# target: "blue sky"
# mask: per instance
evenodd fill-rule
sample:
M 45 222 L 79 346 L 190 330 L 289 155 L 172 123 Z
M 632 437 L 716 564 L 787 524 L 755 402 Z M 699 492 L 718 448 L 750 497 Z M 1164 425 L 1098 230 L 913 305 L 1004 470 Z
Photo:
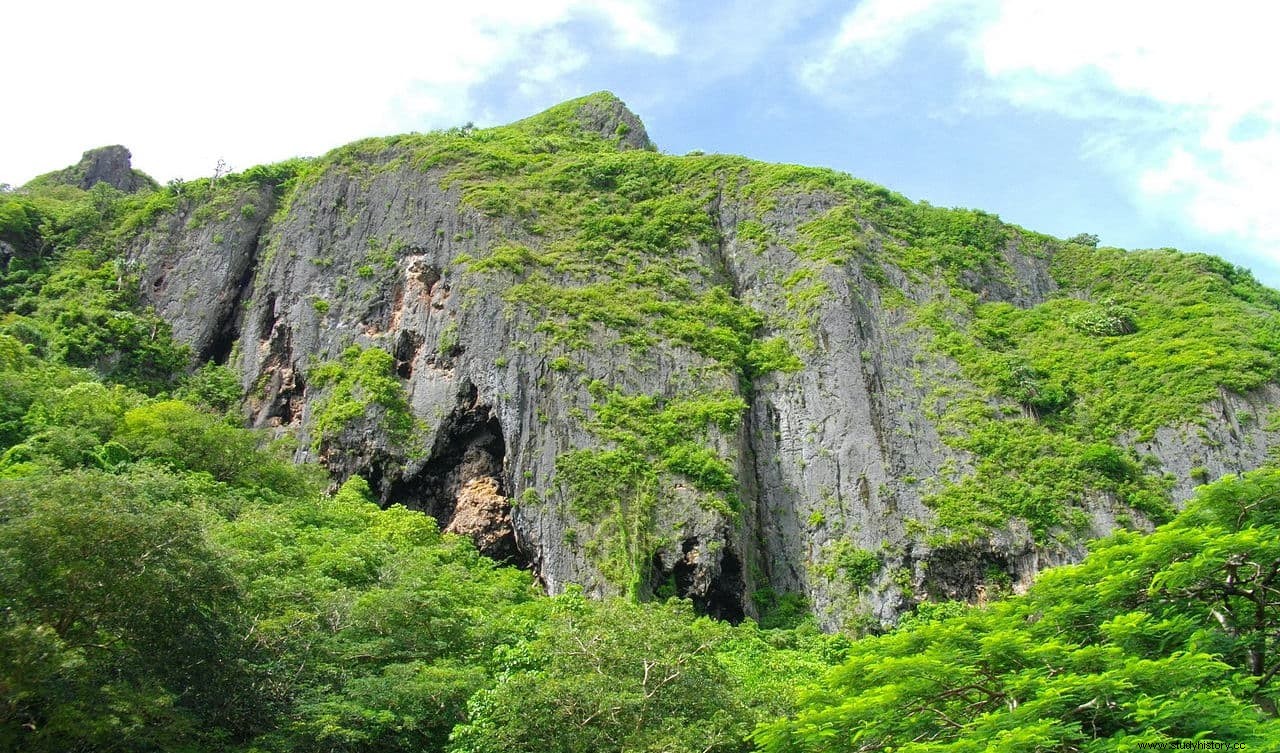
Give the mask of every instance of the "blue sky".
M 211 174 L 219 158 L 236 168 L 323 151 L 359 137 L 457 125 L 506 123 L 571 97 L 606 88 L 617 93 L 641 116 L 659 147 L 677 155 L 694 149 L 840 169 L 936 205 L 978 207 L 1032 229 L 1061 236 L 1093 231 L 1108 245 L 1209 251 L 1249 267 L 1272 286 L 1280 286 L 1280 52 L 1280 5 L 1266 0 L 1123 0 L 862 0 L 858 2 L 754 2 L 684 3 L 659 0 L 566 0 L 329 4 L 231 0 L 208 6 L 153 2 L 51 2 L 10 8 L 0 40 L 10 60 L 40 60 L 9 77 L 7 102 L 23 104 L 0 119 L 0 181 L 16 184 L 74 161 L 88 147 L 119 142 L 132 148 L 135 165 L 162 180 Z

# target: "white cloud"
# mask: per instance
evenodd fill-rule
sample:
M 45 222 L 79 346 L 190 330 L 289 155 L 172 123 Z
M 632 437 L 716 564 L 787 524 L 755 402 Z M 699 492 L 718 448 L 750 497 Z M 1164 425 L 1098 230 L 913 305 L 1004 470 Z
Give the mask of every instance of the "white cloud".
M 560 33 L 552 33 L 545 36 L 530 65 L 526 65 L 518 74 L 520 82 L 519 87 L 522 94 L 532 97 L 539 91 L 561 80 L 569 74 L 584 67 L 590 59 L 588 55 L 574 46 L 572 41 L 565 35 Z
M 655 55 L 672 55 L 677 51 L 674 37 L 668 32 L 659 27 L 653 19 L 649 8 L 623 0 L 596 0 L 582 4 L 585 9 L 594 9 L 594 12 L 607 19 L 617 35 L 620 46 L 644 50 Z
M 927 33 L 960 48 L 982 93 L 1012 105 L 1079 119 L 1094 129 L 1086 152 L 1112 171 L 1150 209 L 1201 231 L 1239 240 L 1266 266 L 1280 260 L 1280 215 L 1274 207 L 1280 192 L 1280 90 L 1274 75 L 1280 68 L 1280 46 L 1275 43 L 1274 30 L 1280 27 L 1280 6 L 1268 0 L 1221 0 L 1213 4 L 1183 0 L 1076 0 L 1070 3 L 1029 0 L 866 0 L 850 13 L 817 60 L 798 71 L 801 80 L 818 92 L 838 88 L 837 76 L 874 61 L 882 67 L 894 64 L 909 41 Z
M 802 66 L 799 72 L 802 81 L 812 89 L 823 90 L 830 86 L 836 77 L 865 77 L 878 73 L 898 59 L 909 40 L 922 32 L 932 29 L 949 18 L 971 8 L 975 4 L 967 0 L 864 0 L 842 19 L 839 28 L 816 58 Z
M 221 156 L 237 167 L 322 151 L 370 134 L 446 126 L 477 118 L 473 89 L 513 67 L 526 95 L 548 88 L 590 64 L 591 49 L 665 57 L 676 52 L 675 37 L 662 29 L 648 0 L 539 0 L 471 0 L 461 3 L 372 1 L 360 3 L 229 1 L 215 4 L 59 2 L 17 4 L 8 11 L 0 42 L 10 60 L 26 61 L 6 79 L 6 102 L 15 103 L 0 122 L 0 180 L 18 182 L 75 160 L 83 149 L 106 143 L 124 143 L 135 152 L 135 164 L 162 179 L 206 175 Z M 575 22 L 591 28 L 590 39 L 575 44 L 561 31 Z
M 684 84 L 696 87 L 740 75 L 759 66 L 763 60 L 772 71 L 776 58 L 790 56 L 787 38 L 795 29 L 809 23 L 819 7 L 810 0 L 720 0 L 714 3 L 702 3 L 694 9 L 682 9 L 685 21 L 681 29 L 681 58 L 683 62 Z

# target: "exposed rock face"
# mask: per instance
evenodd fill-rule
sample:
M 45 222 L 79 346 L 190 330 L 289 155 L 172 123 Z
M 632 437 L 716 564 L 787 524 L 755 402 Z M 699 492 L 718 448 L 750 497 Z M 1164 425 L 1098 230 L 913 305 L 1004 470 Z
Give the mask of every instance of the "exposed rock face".
M 363 169 L 323 171 L 297 188 L 280 214 L 271 191 L 237 193 L 225 215 L 195 226 L 186 207 L 137 240 L 130 255 L 142 271 L 142 294 L 203 357 L 228 362 L 242 374 L 251 424 L 298 432 L 303 449 L 321 391 L 309 387 L 306 374 L 318 363 L 334 360 L 353 343 L 389 351 L 422 433 L 412 446 L 397 445 L 380 431 L 377 408 L 318 451 L 299 450 L 299 459 L 322 460 L 339 480 L 360 472 L 383 498 L 432 513 L 446 530 L 471 536 L 487 554 L 530 567 L 553 593 L 574 582 L 599 595 L 625 588 L 602 561 L 607 528 L 573 505 L 556 464 L 573 449 L 608 446 L 585 418 L 595 409 L 590 384 L 672 400 L 694 387 L 740 396 L 748 407 L 735 429 L 709 428 L 708 447 L 733 465 L 739 508 L 709 503 L 707 494 L 679 478 L 652 502 L 653 548 L 643 556 L 642 592 L 687 595 L 706 613 L 734 620 L 757 613 L 751 594 L 763 589 L 804 594 L 825 626 L 835 627 L 855 616 L 889 622 L 915 598 L 982 598 L 993 576 L 1019 590 L 1042 568 L 1082 557 L 1084 535 L 1044 540 L 1016 520 L 973 543 L 930 545 L 919 529 L 935 515 L 925 502 L 932 480 L 963 477 L 974 458 L 946 442 L 938 420 L 940 387 L 964 385 L 958 365 L 937 353 L 890 295 L 919 305 L 956 298 L 939 279 L 851 263 L 815 267 L 811 281 L 825 292 L 810 311 L 813 348 L 802 349 L 800 367 L 739 378 L 689 347 L 634 348 L 592 324 L 571 368 L 556 357 L 565 351 L 537 311 L 505 297 L 515 278 L 470 273 L 459 257 L 484 258 L 500 245 L 551 246 L 518 217 L 478 210 L 448 168 L 372 155 Z M 801 268 L 802 227 L 842 201 L 822 187 L 781 192 L 766 210 L 735 191 L 730 171 L 706 205 L 716 236 L 683 250 L 694 294 L 722 286 L 769 322 L 796 317 L 792 271 Z M 1223 394 L 1200 428 L 1169 427 L 1132 446 L 1175 477 L 1174 500 L 1185 500 L 1201 478 L 1255 468 L 1278 442 L 1263 417 L 1280 404 L 1280 387 L 1249 395 Z M 1028 308 L 1056 294 L 1051 255 L 1017 234 L 1001 248 L 996 270 L 965 270 L 958 281 L 975 300 Z M 580 128 L 625 150 L 653 148 L 639 120 L 615 99 L 595 98 L 574 113 Z M 1080 505 L 1088 535 L 1102 535 L 1122 524 L 1145 525 L 1143 517 L 1110 494 L 1090 493 Z M 879 553 L 880 564 L 858 588 L 831 577 L 841 547 Z M 886 255 L 890 234 L 868 225 L 856 231 L 867 260 Z
M 1269 460 L 1276 445 L 1274 433 L 1267 424 L 1280 402 L 1280 388 L 1273 383 L 1250 395 L 1238 395 L 1222 389 L 1219 399 L 1206 406 L 1207 421 L 1200 425 L 1169 426 L 1158 429 L 1149 441 L 1134 441 L 1133 446 L 1138 452 L 1158 459 L 1159 466 L 1175 480 L 1175 498 L 1189 498 L 1195 487 L 1214 481 L 1226 475 L 1261 466 Z
M 138 274 L 143 298 L 155 305 L 157 312 L 173 324 L 175 337 L 191 345 L 200 359 L 224 363 L 239 335 L 240 303 L 248 292 L 257 260 L 261 233 L 274 208 L 274 197 L 270 189 L 239 190 L 225 200 L 224 218 L 203 221 L 193 216 L 196 207 L 184 202 L 174 214 L 163 217 L 157 225 L 134 242 L 128 256 Z
M 620 137 L 620 147 L 648 150 L 656 148 L 649 138 L 643 122 L 620 101 L 614 99 L 606 102 L 591 102 L 580 108 L 577 117 L 584 130 L 598 134 L 603 137 Z
M 150 188 L 156 188 L 156 182 L 144 173 L 132 168 L 130 151 L 123 146 L 113 145 L 89 150 L 84 153 L 79 163 L 41 178 L 55 183 L 71 185 L 87 190 L 97 183 L 105 183 L 127 193 L 131 193 Z
M 499 491 L 499 480 L 491 476 L 479 476 L 468 481 L 457 491 L 454 513 L 445 531 L 471 537 L 481 552 L 499 560 L 509 560 L 517 556 L 517 552 L 508 501 Z

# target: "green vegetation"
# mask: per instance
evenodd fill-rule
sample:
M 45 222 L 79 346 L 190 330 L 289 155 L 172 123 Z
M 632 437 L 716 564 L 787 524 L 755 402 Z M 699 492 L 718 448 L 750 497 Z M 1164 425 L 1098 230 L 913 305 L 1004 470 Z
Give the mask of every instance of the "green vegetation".
M 730 294 L 714 264 L 697 263 L 685 252 L 695 244 L 713 244 L 720 236 L 706 208 L 720 174 L 713 164 L 691 170 L 687 161 L 645 150 L 619 150 L 617 136 L 590 133 L 578 124 L 583 112 L 597 112 L 615 106 L 610 94 L 575 100 L 511 126 L 483 130 L 465 129 L 361 141 L 325 156 L 316 171 L 341 169 L 361 174 L 412 165 L 443 170 L 446 185 L 461 185 L 466 202 L 490 215 L 519 219 L 526 234 L 539 239 L 537 251 L 523 238 L 502 239 L 479 258 L 462 254 L 456 261 L 479 278 L 498 278 L 508 300 L 526 310 L 546 339 L 547 347 L 595 348 L 602 329 L 641 353 L 660 342 L 687 348 L 716 362 L 730 376 L 748 379 L 774 371 L 795 371 L 801 366 L 784 339 L 767 337 L 769 326 L 762 315 Z
M 835 172 L 700 154 L 682 158 L 623 147 L 630 126 L 598 128 L 614 101 L 597 94 L 505 128 L 369 139 L 325 155 L 127 195 L 101 184 L 88 191 L 43 180 L 0 198 L 0 748 L 13 750 L 305 752 L 452 751 L 1120 751 L 1151 743 L 1212 739 L 1267 751 L 1280 744 L 1280 470 L 1210 482 L 1210 460 L 1188 471 L 1200 496 L 1175 516 L 1165 479 L 1126 447 L 1164 427 L 1195 422 L 1223 389 L 1246 393 L 1280 376 L 1280 298 L 1241 270 L 1206 256 L 1109 250 L 1085 233 L 1064 243 L 1025 232 L 982 212 L 932 208 Z M 549 483 L 520 494 L 520 511 L 558 503 L 574 518 L 563 535 L 631 598 L 544 597 L 528 572 L 497 565 L 417 511 L 378 505 L 362 477 L 328 490 L 322 468 L 291 463 L 295 441 L 241 428 L 242 383 L 230 368 L 193 362 L 157 315 L 138 307 L 137 282 L 120 249 L 141 233 L 263 219 L 269 193 L 286 214 L 297 190 L 333 170 L 359 177 L 402 168 L 432 170 L 511 234 L 456 260 L 468 287 L 504 296 L 522 349 L 547 358 L 539 387 L 556 386 L 587 445 L 563 449 Z M 833 305 L 887 309 L 906 327 L 882 335 L 918 355 L 913 375 L 946 442 L 964 458 L 937 478 L 900 479 L 925 490 L 934 518 L 906 526 L 937 546 L 973 542 L 1020 521 L 1041 541 L 1078 539 L 1087 503 L 1101 496 L 1166 524 L 1148 535 L 1124 531 L 1097 543 L 1083 564 L 1044 573 L 1027 594 L 979 607 L 923 603 L 894 630 L 862 638 L 818 633 L 805 597 L 761 587 L 751 598 L 760 619 L 733 626 L 698 616 L 649 570 L 674 532 L 657 526 L 697 515 L 730 527 L 744 518 L 736 438 L 754 391 L 786 384 L 825 344 L 815 324 Z M 408 455 L 418 431 L 391 353 L 355 346 L 309 370 L 311 433 L 318 451 L 367 426 Z M 887 542 L 871 552 L 842 537 L 835 506 L 796 522 L 831 542 L 811 554 L 815 604 L 863 597 L 887 582 L 910 602 L 914 574 Z M 593 350 L 627 353 L 637 374 L 672 352 L 693 366 L 656 395 L 591 377 Z M 1014 247 L 1050 272 L 1058 288 L 1021 306 L 1009 260 Z M 371 279 L 394 267 L 404 243 L 372 237 L 350 280 Z M 437 338 L 440 355 L 460 355 L 459 326 L 450 319 Z M 1007 570 L 992 565 L 983 576 L 993 598 L 1013 589 Z M 723 228 L 713 207 L 731 197 L 745 216 Z M 869 349 L 846 366 L 871 370 L 880 356 Z M 1238 418 L 1275 431 L 1277 415 Z M 766 256 L 773 271 L 739 275 Z
M 1167 480 L 1149 475 L 1129 456 L 1103 470 L 1088 454 L 1150 436 L 1157 427 L 1201 421 L 1203 408 L 1224 389 L 1244 394 L 1280 376 L 1280 295 L 1259 285 L 1248 273 L 1211 257 L 1164 251 L 1131 253 L 1097 247 L 1096 238 L 1080 236 L 1065 244 L 1006 224 L 981 211 L 940 209 L 830 171 L 717 157 L 686 161 L 685 172 L 735 175 L 726 190 L 755 204 L 763 220 L 741 223 L 738 237 L 755 244 L 776 244 L 796 255 L 790 273 L 779 278 L 785 310 L 793 318 L 776 322 L 795 343 L 813 348 L 812 319 L 834 296 L 829 268 L 853 268 L 878 288 L 881 306 L 907 309 L 915 328 L 895 335 L 918 337 L 942 360 L 923 376 L 946 442 L 972 459 L 973 471 L 934 479 L 928 502 L 936 512 L 935 543 L 978 539 L 1018 518 L 1026 522 L 1038 538 L 1075 537 L 1087 497 L 1109 494 L 1157 521 L 1168 518 Z M 1020 254 L 1045 260 L 1059 287 L 1044 304 L 1028 307 L 982 301 L 985 288 L 1019 285 L 1004 256 L 1015 245 Z M 799 225 L 795 237 L 777 237 L 769 231 L 768 215 L 796 194 L 833 196 L 835 206 Z M 950 362 L 958 366 L 963 383 L 946 374 Z
M 164 187 L 152 192 L 137 194 L 129 198 L 114 230 L 116 238 L 127 239 L 152 229 L 161 218 L 171 216 L 186 217 L 188 228 L 200 228 L 215 219 L 225 220 L 237 212 L 243 220 L 252 220 L 259 211 L 257 197 L 263 192 L 287 198 L 299 181 L 314 170 L 311 160 L 292 159 L 283 162 L 257 166 L 241 172 L 222 176 L 216 179 L 174 180 Z
M 852 542 L 845 540 L 837 540 L 825 549 L 822 562 L 815 567 L 828 580 L 842 580 L 852 592 L 856 593 L 860 589 L 868 587 L 885 566 L 876 553 L 856 547 Z
M 709 399 L 736 381 L 739 395 L 749 396 L 758 378 L 800 370 L 803 352 L 817 349 L 813 323 L 838 294 L 840 274 L 858 273 L 880 290 L 881 306 L 906 307 L 918 335 L 940 360 L 957 363 L 965 384 L 931 376 L 945 441 L 972 462 L 973 471 L 934 478 L 926 487 L 936 542 L 975 540 L 1020 518 L 1040 540 L 1077 537 L 1088 499 L 1107 493 L 1158 522 L 1169 514 L 1168 481 L 1150 475 L 1131 458 L 1106 469 L 1087 454 L 1175 422 L 1193 420 L 1219 387 L 1244 390 L 1272 379 L 1277 348 L 1265 293 L 1235 272 L 1213 305 L 1235 324 L 1216 328 L 1202 306 L 1206 260 L 1179 256 L 1184 274 L 1115 266 L 1147 264 L 1144 257 L 1036 236 L 980 211 L 939 209 L 835 172 L 718 156 L 673 157 L 643 150 L 620 149 L 616 137 L 580 128 L 577 112 L 612 107 L 609 96 L 600 94 L 507 127 L 366 140 L 329 154 L 315 169 L 357 173 L 412 167 L 439 170 L 445 184 L 459 186 L 467 203 L 490 215 L 515 220 L 522 231 L 455 259 L 476 285 L 504 296 L 560 373 L 583 361 L 576 354 L 616 342 L 642 363 L 651 349 L 686 350 L 709 361 L 724 378 L 705 378 L 681 399 Z M 1030 308 L 980 301 L 985 287 L 1014 284 L 1005 254 L 1015 245 L 1022 254 L 1050 261 L 1063 289 L 1047 303 Z M 790 269 L 748 297 L 723 283 L 730 260 L 723 250 L 730 236 L 752 253 L 780 253 Z M 730 196 L 755 212 L 726 233 L 708 207 Z M 798 196 L 830 196 L 830 208 L 781 222 L 776 218 Z M 650 482 L 636 485 L 635 519 L 651 515 Z M 440 347 L 452 349 L 452 331 L 445 331 Z M 1163 385 L 1171 385 L 1178 397 L 1166 401 Z M 1142 289 L 1117 285 L 1130 279 Z
M 653 346 L 685 348 L 712 360 L 748 392 L 754 377 L 802 368 L 790 344 L 814 349 L 813 321 L 834 295 L 829 270 L 856 267 L 899 305 L 909 306 L 939 354 L 958 363 L 971 388 L 938 384 L 947 442 L 974 458 L 974 474 L 951 479 L 931 495 L 939 541 L 972 539 L 1021 517 L 1041 539 L 1074 535 L 1082 520 L 1077 512 L 1091 494 L 1109 493 L 1158 521 L 1169 513 L 1165 481 L 1145 474 L 1102 470 L 1084 454 L 1091 448 L 1194 416 L 1220 385 L 1245 390 L 1274 376 L 1272 326 L 1237 307 L 1253 346 L 1222 330 L 1233 341 L 1216 348 L 1212 332 L 1194 332 L 1198 350 L 1155 369 L 1141 362 L 1119 383 L 1108 372 L 1117 351 L 1167 352 L 1177 334 L 1174 320 L 1204 328 L 1211 320 L 1196 309 L 1168 310 L 1202 282 L 1192 274 L 1168 280 L 1172 290 L 1111 290 L 1069 270 L 1110 252 L 1086 245 L 1058 243 L 1014 228 L 983 212 L 935 208 L 826 170 L 761 164 L 733 157 L 670 157 L 643 151 L 617 151 L 612 141 L 530 120 L 507 128 L 385 146 L 418 165 L 441 166 L 473 205 L 491 214 L 524 219 L 526 229 L 539 240 L 537 249 L 513 238 L 480 258 L 458 258 L 472 274 L 501 279 L 507 299 L 525 310 L 550 347 L 587 351 L 611 336 L 641 354 Z M 779 282 L 779 304 L 762 313 L 717 283 L 718 269 L 684 249 L 724 242 L 707 209 L 718 192 L 748 202 L 760 215 L 738 225 L 737 237 L 758 252 L 773 245 L 794 254 L 793 270 Z M 1060 278 L 1074 280 L 1079 297 L 1064 296 L 1032 309 L 980 303 L 974 289 L 1010 278 L 1005 252 L 1012 243 L 1033 256 L 1053 257 Z M 776 237 L 768 217 L 794 195 L 805 192 L 837 196 L 835 206 L 799 224 L 796 236 Z M 944 293 L 933 302 L 915 302 L 888 289 L 891 278 Z M 1189 399 L 1164 401 L 1153 384 L 1172 379 Z M 1024 410 L 1027 417 L 1009 421 L 991 402 L 1007 400 Z M 1097 360 L 1074 357 L 1080 352 L 1100 352 Z M 1112 279 L 1144 279 L 1133 271 Z
M 294 465 L 259 433 L 234 427 L 225 414 L 98 381 L 88 372 L 37 358 L 18 340 L 0 334 L 0 381 L 17 400 L 5 404 L 0 486 L 0 741 L 6 749 L 38 751 L 491 751 L 683 749 L 742 751 L 755 724 L 794 711 L 799 686 L 840 657 L 848 641 L 819 635 L 809 624 L 789 631 L 734 627 L 695 616 L 687 603 L 635 604 L 622 600 L 590 601 L 575 593 L 552 599 L 538 595 L 529 574 L 485 559 L 463 538 L 441 534 L 430 517 L 398 507 L 379 509 L 359 476 L 327 496 L 319 468 Z M 350 351 L 322 372 L 333 390 L 377 400 L 387 362 L 381 350 Z M 208 366 L 183 389 L 220 400 L 222 373 Z M 667 423 L 690 411 L 700 420 L 719 420 L 716 408 L 666 410 Z
M 660 504 L 670 502 L 676 481 L 684 481 L 715 499 L 731 514 L 738 508 L 736 477 L 729 462 L 707 446 L 711 431 L 730 432 L 736 428 L 746 406 L 739 397 L 727 391 L 694 398 L 660 401 L 649 396 L 625 396 L 596 381 L 589 388 L 596 401 L 586 428 L 609 445 L 609 449 L 576 449 L 558 456 L 556 466 L 557 477 L 563 484 L 574 516 L 599 527 L 599 534 L 587 547 L 588 554 L 598 557 L 604 574 L 616 583 L 624 584 L 632 598 L 646 597 L 650 560 L 661 539 L 655 524 Z
M 1185 513 L 1150 536 L 1124 532 L 1097 543 L 1082 565 L 1045 572 L 1028 595 L 978 610 L 943 605 L 923 610 L 889 635 L 855 642 L 845 663 L 827 676 L 822 689 L 807 696 L 794 718 L 761 727 L 754 737 L 763 751 L 891 750 L 909 752 L 973 750 L 1048 750 L 1131 751 L 1146 743 L 1174 744 L 1207 741 L 1238 744 L 1241 749 L 1271 750 L 1280 742 L 1275 675 L 1280 663 L 1276 634 L 1280 613 L 1276 580 L 1280 565 L 1280 472 L 1269 470 L 1206 487 Z
M 1262 287 L 1247 273 L 1210 257 L 1159 251 L 1130 253 L 1068 244 L 1055 253 L 1052 268 L 1063 293 L 1038 306 L 1022 309 L 1006 303 L 976 304 L 959 309 L 939 304 L 921 308 L 916 316 L 939 352 L 954 360 L 974 386 L 940 385 L 951 392 L 947 411 L 940 417 L 949 442 L 975 456 L 975 473 L 938 492 L 929 500 L 937 511 L 939 536 L 954 539 L 973 538 L 1015 516 L 1026 520 L 1041 539 L 1071 528 L 1086 495 L 1107 492 L 1157 521 L 1168 518 L 1167 480 L 1147 474 L 1133 457 L 1114 445 L 1128 437 L 1149 438 L 1158 427 L 1201 421 L 1204 407 L 1226 389 L 1243 394 L 1275 379 L 1280 371 L 1280 296 Z M 1010 419 L 992 404 L 993 399 L 1017 405 L 1022 415 Z
M 42 191 L 64 187 L 82 188 L 87 181 L 90 170 L 96 166 L 101 167 L 105 158 L 106 164 L 115 164 L 120 157 L 127 160 L 130 155 L 121 145 L 97 147 L 85 152 L 79 162 L 66 168 L 36 176 L 22 188 Z M 131 183 L 134 189 L 148 191 L 158 187 L 154 179 L 137 169 L 130 169 L 126 183 Z
M 838 649 L 843 642 L 804 633 L 765 632 L 751 626 L 736 629 L 705 619 L 695 619 L 688 605 L 674 600 L 662 605 L 634 605 L 618 599 L 596 604 L 571 594 L 548 603 L 541 623 L 529 626 L 529 639 L 505 655 L 499 682 L 473 696 L 468 707 L 470 719 L 453 733 L 451 750 L 460 753 L 505 753 L 509 751 L 589 751 L 674 750 L 744 751 L 744 739 L 756 722 L 794 704 L 795 685 L 807 672 L 825 668 L 820 651 Z
M 0 330 L 31 346 L 37 355 L 62 363 L 93 369 L 108 378 L 154 393 L 178 386 L 174 375 L 188 365 L 191 353 L 171 340 L 169 325 L 149 311 L 138 309 L 136 272 L 120 256 L 121 244 L 153 226 L 162 216 L 189 215 L 189 223 L 199 224 L 241 206 L 246 196 L 267 187 L 281 195 L 291 188 L 309 164 L 299 159 L 273 165 L 261 166 L 216 180 L 176 181 L 165 187 L 127 195 L 102 182 L 87 190 L 38 179 L 17 192 L 0 193 L 0 239 L 14 250 L 0 265 Z
M 396 446 L 404 446 L 412 440 L 415 423 L 404 389 L 394 371 L 394 358 L 383 349 L 352 346 L 345 351 L 337 361 L 326 362 L 312 368 L 308 377 L 315 387 L 325 389 L 324 395 L 315 405 L 310 429 L 316 449 L 335 439 L 361 419 L 367 419 Z
M 538 597 L 528 574 L 483 560 L 462 538 L 441 535 L 430 518 L 401 508 L 378 509 L 358 476 L 331 497 L 321 493 L 317 469 L 293 466 L 254 433 L 230 426 L 217 414 L 97 381 L 86 372 L 40 360 L 12 337 L 0 337 L 0 377 L 26 399 L 24 415 L 9 427 L 0 475 L 0 684 L 7 693 L 0 733 L 7 747 L 36 751 L 73 749 L 298 751 L 748 749 L 751 735 L 764 750 L 982 749 L 998 743 L 1022 750 L 1068 743 L 1084 749 L 1120 750 L 1136 742 L 1207 738 L 1267 748 L 1280 738 L 1275 719 L 1278 611 L 1273 572 L 1280 567 L 1280 472 L 1266 471 L 1208 486 L 1186 512 L 1151 536 L 1124 532 L 1098 544 L 1083 565 L 1046 573 L 1028 596 L 977 609 L 927 607 L 893 633 L 851 643 L 804 628 L 804 603 L 793 595 L 759 594 L 766 622 L 733 627 L 694 616 L 687 604 Z M 696 425 L 717 425 L 738 415 L 733 405 L 666 405 L 602 392 L 597 419 L 618 445 L 660 460 Z M 876 556 L 849 547 L 832 561 L 843 576 L 862 583 L 880 568 Z M 1113 459 L 1101 450 L 1090 456 L 1110 473 Z M 808 683 L 825 677 L 823 688 L 805 693 Z
M 454 352 L 458 345 L 458 330 L 456 322 L 450 322 L 440 332 L 438 343 L 438 352 L 442 355 L 447 356 L 454 355 Z
M 1101 439 L 1126 429 L 1146 436 L 1160 426 L 1198 419 L 1202 406 L 1217 396 L 1220 387 L 1243 393 L 1267 383 L 1280 372 L 1279 295 L 1259 285 L 1248 273 L 1209 257 L 1165 252 L 1132 252 L 1067 246 L 1054 257 L 1054 272 L 1067 294 L 1026 310 L 1002 303 L 976 306 L 965 331 L 939 333 L 942 347 L 960 361 L 980 384 L 992 384 L 1006 364 L 1015 362 L 1071 388 L 1080 397 L 1071 405 L 1078 421 Z

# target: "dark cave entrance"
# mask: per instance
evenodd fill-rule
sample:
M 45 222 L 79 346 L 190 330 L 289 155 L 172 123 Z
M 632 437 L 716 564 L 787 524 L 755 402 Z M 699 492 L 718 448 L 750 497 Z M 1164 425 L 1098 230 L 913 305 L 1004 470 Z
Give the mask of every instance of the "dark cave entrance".
M 407 380 L 412 377 L 415 360 L 425 341 L 424 336 L 417 332 L 409 330 L 401 330 L 396 338 L 393 352 L 396 373 L 402 379 Z M 499 430 L 499 438 L 502 436 Z
M 690 599 L 697 613 L 737 625 L 745 618 L 743 602 L 745 588 L 741 559 L 730 549 L 723 549 L 720 557 L 718 572 L 713 575 L 698 567 L 698 538 L 684 539 L 681 545 L 681 556 L 669 567 L 664 565 L 661 553 L 655 553 L 651 561 L 650 589 L 659 599 L 672 596 Z
M 695 608 L 706 615 L 723 620 L 735 625 L 741 623 L 744 618 L 743 595 L 745 588 L 741 561 L 732 550 L 725 550 L 721 560 L 721 571 L 719 577 L 713 580 L 704 597 L 694 599 Z
M 929 599 L 935 601 L 962 601 L 970 603 L 978 601 L 985 590 L 993 586 L 1007 586 L 1012 581 L 1015 571 L 1006 553 L 975 548 L 955 547 L 938 549 L 929 558 L 929 566 L 923 582 L 923 590 Z
M 524 567 L 527 563 L 517 545 L 504 476 L 506 448 L 501 425 L 491 406 L 480 401 L 475 385 L 465 383 L 460 393 L 458 405 L 441 423 L 429 457 L 419 469 L 390 484 L 385 498 L 398 501 L 429 514 L 438 521 L 442 530 L 469 536 L 483 554 L 501 562 Z

